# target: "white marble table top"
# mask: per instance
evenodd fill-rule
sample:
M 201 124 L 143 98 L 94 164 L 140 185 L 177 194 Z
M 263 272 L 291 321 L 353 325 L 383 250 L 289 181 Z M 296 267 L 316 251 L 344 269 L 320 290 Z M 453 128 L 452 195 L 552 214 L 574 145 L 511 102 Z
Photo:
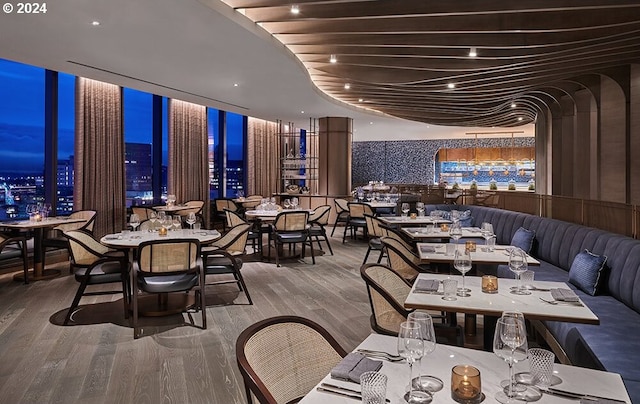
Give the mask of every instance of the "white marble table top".
M 136 231 L 126 234 L 118 233 L 106 235 L 99 240 L 104 245 L 114 248 L 135 248 L 145 241 L 149 241 L 173 239 L 197 239 L 203 244 L 209 244 L 221 237 L 221 234 L 216 230 L 199 230 L 181 229 L 168 231 L 167 236 L 160 236 L 157 231 L 150 232 L 148 231 Z
M 465 364 L 474 366 L 480 370 L 482 390 L 486 397 L 483 403 L 496 403 L 495 393 L 500 390 L 500 381 L 508 378 L 508 365 L 493 353 L 438 344 L 435 351 L 414 365 L 413 374 L 433 375 L 440 378 L 444 383 L 444 389 L 434 394 L 434 403 L 456 403 L 451 397 L 451 369 L 456 365 Z M 563 381 L 553 387 L 558 389 L 585 394 L 598 395 L 631 403 L 622 380 L 618 374 L 559 364 L 554 364 L 554 374 Z M 409 369 L 406 362 L 392 362 L 384 361 L 380 371 L 388 376 L 387 397 L 393 404 L 405 403 L 403 396 L 408 389 L 409 379 Z M 357 400 L 317 391 L 315 388 L 299 402 L 303 404 L 353 404 Z M 359 348 L 381 350 L 397 354 L 396 338 L 376 334 L 372 334 L 360 344 Z M 538 402 L 542 404 L 560 404 L 579 403 L 579 401 L 544 394 Z M 332 379 L 328 374 L 322 381 L 360 391 L 360 385 Z M 525 360 L 514 365 L 514 372 L 527 372 L 529 368 L 529 361 Z
M 501 245 L 496 246 L 493 252 L 484 251 L 484 245 L 477 245 L 475 252 L 471 252 L 471 258 L 473 263 L 492 264 L 509 264 L 509 249 L 514 247 Z M 452 263 L 454 260 L 454 254 L 447 254 L 446 249 L 447 243 L 417 243 L 417 248 L 420 259 L 426 262 L 447 262 Z M 527 264 L 530 266 L 539 266 L 541 262 L 527 254 Z M 465 248 L 463 242 L 457 244 L 457 248 Z
M 553 320 L 580 323 L 599 324 L 599 318 L 585 305 L 576 305 L 564 303 L 555 305 L 542 301 L 541 298 L 546 300 L 553 301 L 550 291 L 544 291 L 532 290 L 530 295 L 518 295 L 511 293 L 511 288 L 517 285 L 518 281 L 514 279 L 498 278 L 498 293 L 490 294 L 481 292 L 481 277 L 475 276 L 465 276 L 465 286 L 471 290 L 469 297 L 459 297 L 454 301 L 444 301 L 441 294 L 415 292 L 415 283 L 404 304 L 406 308 L 419 309 L 430 309 L 471 314 L 480 314 L 500 317 L 502 312 L 514 310 L 522 312 L 527 320 Z M 443 280 L 449 278 L 458 280 L 458 287 L 462 287 L 462 276 L 457 275 L 431 274 L 421 273 L 417 279 L 430 279 Z M 564 282 L 534 281 L 533 285 L 539 289 L 569 288 Z M 438 291 L 442 293 L 442 284 Z
M 386 224 L 392 226 L 400 227 L 413 226 L 425 225 L 430 224 L 448 224 L 452 222 L 446 219 L 438 218 L 434 218 L 430 216 L 419 216 L 413 219 L 409 217 L 395 216 L 383 216 L 379 218 L 379 219 Z
M 444 231 L 437 227 L 433 228 L 425 227 L 402 227 L 402 231 L 408 236 L 415 240 L 424 239 L 442 239 L 451 237 L 449 231 Z M 482 238 L 481 229 L 476 227 L 462 227 L 462 238 Z
M 18 229 L 51 228 L 62 224 L 79 223 L 86 222 L 88 219 L 80 218 L 73 218 L 63 216 L 59 217 L 51 217 L 45 218 L 39 221 L 25 220 L 0 222 L 0 227 L 4 227 Z

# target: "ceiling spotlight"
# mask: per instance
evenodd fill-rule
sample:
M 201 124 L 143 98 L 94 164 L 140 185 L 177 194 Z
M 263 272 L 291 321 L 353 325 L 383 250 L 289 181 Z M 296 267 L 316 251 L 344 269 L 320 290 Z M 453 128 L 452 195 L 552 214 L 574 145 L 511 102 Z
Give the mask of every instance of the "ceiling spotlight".
M 302 109 L 301 114 L 304 114 L 306 112 L 303 110 Z
M 332 54 L 330 57 L 330 63 L 334 64 L 337 63 L 337 60 L 336 56 Z
M 240 85 L 238 83 L 234 83 L 233 85 L 234 87 L 238 87 Z
M 100 22 L 96 20 L 97 21 L 92 21 L 91 25 L 92 24 L 94 26 L 99 26 L 100 24 Z
M 477 55 L 477 51 L 476 47 L 471 47 L 468 55 L 470 57 L 476 57 Z
M 291 13 L 296 15 L 300 13 L 300 10 L 298 5 L 292 5 L 290 11 Z
M 351 87 L 350 83 L 345 83 L 344 85 L 344 89 L 348 89 L 347 90 L 351 88 Z
M 518 121 L 522 121 L 524 119 L 522 117 L 518 117 Z
M 362 103 L 363 101 L 364 103 L 364 99 L 360 98 L 359 97 L 358 102 Z
M 513 108 L 516 108 L 516 103 L 515 102 L 510 105 L 512 109 Z
M 452 89 L 456 88 L 455 87 L 455 84 L 453 83 L 448 83 L 447 86 L 447 88 Z

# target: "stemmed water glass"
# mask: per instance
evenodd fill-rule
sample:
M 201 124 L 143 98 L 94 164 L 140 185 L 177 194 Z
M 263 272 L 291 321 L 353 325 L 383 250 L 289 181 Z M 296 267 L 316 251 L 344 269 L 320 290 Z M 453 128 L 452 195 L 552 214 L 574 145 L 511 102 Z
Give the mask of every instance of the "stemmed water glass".
M 510 383 L 512 390 L 515 394 L 522 394 L 522 392 L 526 390 L 526 386 L 523 384 L 518 384 L 517 379 L 518 374 L 513 376 L 515 378 L 501 381 L 501 385 L 506 391 L 509 387 Z M 526 339 L 523 344 L 516 348 L 514 352 L 512 357 L 513 363 L 518 363 L 523 361 L 528 358 L 528 343 Z M 524 315 L 522 312 L 516 311 L 503 311 L 501 318 L 514 318 L 518 320 L 525 325 L 525 334 L 526 332 L 526 325 Z
M 493 228 L 492 224 L 487 222 L 483 222 L 481 226 L 481 232 L 482 236 L 485 240 L 485 244 L 487 244 L 489 239 L 493 237 Z M 487 250 L 485 251 L 488 251 L 488 247 Z
M 291 201 L 289 199 L 285 199 L 283 203 L 283 205 L 285 209 L 289 209 L 291 206 Z
M 176 231 L 182 228 L 182 221 L 181 216 L 177 215 L 174 215 L 173 218 L 172 222 L 173 230 Z
M 506 361 L 509 367 L 509 380 L 511 381 L 505 389 L 496 393 L 495 397 L 497 401 L 504 404 L 518 402 L 517 394 L 514 390 L 514 381 L 513 365 L 515 361 L 515 353 L 517 349 L 526 343 L 526 333 L 523 320 L 516 317 L 506 316 L 498 319 L 494 335 L 493 346 L 493 350 L 496 355 Z
M 527 266 L 526 253 L 521 249 L 516 247 L 512 247 L 510 251 L 509 260 L 509 269 L 516 274 L 518 282 L 518 287 L 510 292 L 519 295 L 527 295 L 532 293 L 530 291 L 522 287 L 521 274 L 528 270 Z
M 410 208 L 409 203 L 402 203 L 401 207 L 402 217 L 404 219 L 406 219 L 410 210 Z
M 149 221 L 151 222 L 151 230 L 155 230 L 155 224 L 158 219 L 158 216 L 155 211 L 150 211 L 148 214 Z
M 157 219 L 161 227 L 165 227 L 164 225 L 166 221 L 167 217 L 166 212 L 162 211 L 159 211 L 157 215 Z
M 465 287 L 465 274 L 472 269 L 472 265 L 471 254 L 467 249 L 463 250 L 456 249 L 454 259 L 454 266 L 462 275 L 462 287 L 458 289 L 457 295 L 461 297 L 465 297 L 469 296 L 470 289 Z
M 424 351 L 423 356 L 427 356 L 435 350 L 436 346 L 436 336 L 431 315 L 425 312 L 414 311 L 408 315 L 407 320 L 408 323 L 415 323 L 420 325 L 422 334 L 422 338 L 424 346 Z M 444 385 L 443 381 L 437 377 L 430 375 L 420 375 L 412 380 L 413 386 L 414 388 L 431 393 L 434 393 L 441 390 Z M 417 360 L 420 362 L 421 358 Z
M 193 226 L 196 222 L 197 221 L 196 214 L 193 212 L 189 212 L 186 218 L 186 223 L 189 224 L 190 227 L 193 233 Z
M 140 224 L 140 220 L 139 215 L 134 213 L 135 214 L 131 214 L 129 223 L 133 230 L 134 231 L 136 231 L 137 228 Z
M 165 215 L 165 216 L 164 220 L 160 220 L 162 221 L 160 222 L 163 228 L 168 231 L 171 229 L 172 225 L 172 219 L 171 215 Z
M 451 224 L 449 230 L 450 237 L 453 239 L 455 244 L 458 244 L 458 242 L 462 236 L 462 228 L 460 223 L 459 221 Z
M 420 325 L 414 322 L 401 322 L 398 337 L 398 354 L 407 360 L 410 370 L 409 389 L 408 393 L 404 397 L 407 403 L 430 403 L 433 397 L 427 392 L 413 389 L 413 365 L 415 361 L 421 358 L 424 354 L 424 342 L 422 336 L 422 329 Z
M 425 208 L 424 203 L 422 202 L 417 202 L 416 205 L 416 209 L 419 217 L 420 215 L 420 217 L 424 216 Z
M 293 197 L 291 201 L 291 206 L 293 210 L 297 209 L 299 204 L 299 201 L 297 197 Z

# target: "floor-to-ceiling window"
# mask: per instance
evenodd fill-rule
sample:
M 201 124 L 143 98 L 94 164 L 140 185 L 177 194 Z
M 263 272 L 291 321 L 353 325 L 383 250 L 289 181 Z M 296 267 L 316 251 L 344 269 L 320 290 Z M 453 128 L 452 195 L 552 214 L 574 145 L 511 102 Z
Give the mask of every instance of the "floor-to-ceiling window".
M 220 190 L 219 161 L 218 163 L 219 157 L 222 153 L 219 149 L 221 147 L 220 136 L 220 129 L 219 110 L 212 108 L 207 108 L 208 130 L 208 148 L 209 170 L 209 179 L 210 199 L 212 200 L 223 196 Z
M 58 73 L 58 144 L 57 167 L 56 183 L 57 189 L 56 214 L 62 215 L 70 213 L 73 209 L 74 162 L 75 117 L 75 76 L 63 73 Z
M 242 115 L 226 112 L 226 126 L 227 130 L 226 139 L 227 144 L 226 179 L 226 197 L 235 197 L 239 191 L 244 193 L 244 139 L 245 129 L 244 118 Z
M 0 220 L 13 217 L 26 217 L 26 206 L 44 201 L 43 175 L 44 163 L 44 143 L 45 69 L 0 59 Z
M 152 94 L 128 88 L 123 88 L 123 117 L 125 145 L 126 200 L 126 206 L 153 205 L 152 173 L 153 113 Z

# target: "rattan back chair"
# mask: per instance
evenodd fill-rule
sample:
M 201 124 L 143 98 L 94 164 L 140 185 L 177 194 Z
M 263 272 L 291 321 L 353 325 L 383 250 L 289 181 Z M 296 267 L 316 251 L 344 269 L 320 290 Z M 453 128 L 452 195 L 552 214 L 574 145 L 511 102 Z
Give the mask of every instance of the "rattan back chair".
M 306 211 L 283 211 L 277 215 L 274 222 L 271 226 L 271 230 L 269 235 L 269 239 L 268 255 L 271 256 L 271 245 L 274 244 L 276 261 L 276 265 L 280 267 L 280 251 L 285 244 L 294 247 L 294 253 L 296 244 L 301 244 L 302 248 L 301 257 L 305 257 L 306 246 L 309 245 L 310 247 L 313 265 L 315 262 L 315 257 L 313 245 L 310 238 L 308 219 L 309 213 Z
M 349 215 L 348 201 L 346 199 L 336 198 L 334 202 L 336 209 L 336 218 L 334 222 L 332 231 L 330 236 L 334 237 L 333 236 L 338 223 L 347 223 Z
M 23 266 L 24 279 L 24 283 L 27 284 L 29 275 L 28 270 L 28 263 L 27 240 L 26 236 L 6 233 L 0 233 L 0 261 L 17 258 L 21 258 Z
M 416 256 L 413 252 L 405 247 L 402 243 L 395 239 L 390 237 L 381 237 L 381 241 L 386 251 L 388 258 L 388 263 L 391 268 L 398 273 L 405 279 L 412 284 L 420 272 L 431 272 L 420 266 L 420 258 Z
M 236 204 L 233 200 L 225 198 L 219 198 L 214 200 L 214 222 L 221 222 L 223 226 L 223 230 L 226 230 L 227 226 L 227 220 L 225 210 L 228 210 L 240 213 L 242 213 L 241 207 Z
M 196 300 L 195 308 L 200 310 L 202 315 L 202 329 L 206 329 L 206 308 L 204 288 L 205 279 L 201 254 L 200 242 L 196 239 L 168 239 L 143 242 L 139 246 L 137 256 L 133 263 L 132 274 L 132 302 L 134 338 L 139 338 L 138 312 L 140 292 L 162 295 L 175 292 L 195 291 Z
M 259 229 L 260 224 L 251 223 L 251 228 L 249 232 L 247 237 L 247 241 L 251 241 L 254 253 L 259 252 L 257 253 L 262 253 L 262 232 L 260 228 Z M 240 224 L 248 223 L 238 212 L 227 210 L 225 210 L 226 218 L 226 223 L 229 228 L 232 228 Z
M 376 251 L 380 251 L 377 263 L 380 263 L 385 253 L 380 237 L 388 236 L 389 231 L 384 225 L 384 223 L 377 218 L 371 215 L 365 214 L 365 219 L 367 226 L 367 233 L 369 237 L 368 246 L 365 256 L 363 260 L 362 264 L 366 263 L 369 255 L 372 250 Z
M 332 256 L 334 255 L 327 235 L 325 226 L 328 224 L 331 207 L 330 205 L 321 205 L 316 208 L 313 213 L 310 214 L 308 219 L 310 226 L 310 237 L 315 239 L 321 251 L 322 247 L 320 239 L 322 238 L 326 243 Z
M 154 210 L 146 207 L 135 206 L 131 208 L 133 214 L 137 214 L 141 222 L 150 218 L 150 213 L 152 212 L 156 213 L 155 212 Z
M 130 300 L 129 285 L 128 256 L 123 252 L 110 249 L 94 238 L 92 234 L 84 230 L 70 230 L 64 233 L 68 241 L 71 259 L 70 266 L 76 280 L 79 284 L 76 294 L 64 320 L 64 325 L 68 324 L 79 305 L 82 296 L 122 293 L 124 306 L 124 317 L 129 318 L 129 304 Z M 87 286 L 108 284 L 109 283 L 117 283 L 121 284 L 121 289 L 117 290 L 86 292 Z
M 252 393 L 261 404 L 281 404 L 297 402 L 315 387 L 347 353 L 325 329 L 313 321 L 304 318 L 292 316 L 280 316 L 263 320 L 250 326 L 239 335 L 236 344 L 236 356 L 239 368 L 244 380 L 247 402 L 252 404 Z
M 366 215 L 374 216 L 374 213 L 370 205 L 364 203 L 358 202 L 348 202 L 349 216 L 344 230 L 343 237 L 343 244 L 345 241 L 347 232 L 351 230 L 351 237 L 354 238 L 358 230 L 361 229 L 365 238 L 367 235 L 367 226 L 365 216 Z
M 76 219 L 85 219 L 85 222 L 67 223 L 58 225 L 49 231 L 47 237 L 43 238 L 42 244 L 43 248 L 62 249 L 69 251 L 69 244 L 68 240 L 64 235 L 65 232 L 75 230 L 83 230 L 92 234 L 94 226 L 97 212 L 94 210 L 82 210 L 73 212 L 69 216 L 69 218 Z M 43 267 L 46 266 L 46 253 L 43 257 Z
M 413 310 L 404 309 L 404 303 L 411 290 L 410 283 L 390 267 L 378 264 L 366 264 L 360 267 L 361 276 L 366 283 L 372 312 L 370 319 L 371 327 L 375 332 L 386 335 L 397 336 L 402 322 L 406 321 L 407 317 Z M 461 326 L 433 323 L 438 343 L 460 346 L 464 346 L 464 339 Z M 434 319 L 447 319 L 443 312 L 439 314 L 431 314 Z

